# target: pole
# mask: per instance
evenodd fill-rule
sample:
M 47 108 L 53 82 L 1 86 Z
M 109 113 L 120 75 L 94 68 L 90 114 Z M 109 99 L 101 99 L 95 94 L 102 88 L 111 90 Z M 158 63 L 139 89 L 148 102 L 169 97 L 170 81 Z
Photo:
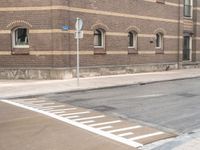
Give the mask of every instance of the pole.
M 81 85 L 80 84 L 80 61 L 79 58 L 80 60 L 79 55 L 79 43 L 80 45 L 79 37 L 80 31 L 78 30 L 76 31 L 78 36 L 77 39 L 77 86 Z M 79 19 L 78 17 L 77 20 Z

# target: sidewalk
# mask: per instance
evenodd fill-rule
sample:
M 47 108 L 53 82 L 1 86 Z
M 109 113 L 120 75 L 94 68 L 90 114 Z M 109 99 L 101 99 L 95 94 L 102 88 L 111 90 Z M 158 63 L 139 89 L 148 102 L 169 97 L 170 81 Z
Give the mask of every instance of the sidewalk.
M 51 93 L 62 92 L 77 91 L 95 89 L 104 88 L 115 87 L 131 85 L 138 84 L 143 84 L 159 82 L 164 81 L 169 81 L 183 79 L 188 79 L 193 78 L 200 77 L 200 69 L 186 69 L 184 70 L 176 70 L 164 72 L 141 73 L 135 74 L 118 75 L 112 76 L 95 77 L 85 78 L 81 78 L 80 81 L 80 85 L 78 88 L 77 84 L 77 80 L 75 79 L 61 80 L 0 80 L 0 99 L 7 98 L 21 97 L 26 96 L 39 95 Z
M 80 85 L 78 88 L 76 79 L 60 80 L 0 80 L 0 99 L 13 98 L 18 97 L 38 95 L 60 92 L 79 91 L 84 90 L 104 88 L 115 87 L 125 86 L 130 85 L 145 84 L 166 81 L 170 81 L 183 79 L 187 79 L 196 78 L 200 77 L 200 69 L 187 69 L 185 70 L 176 70 L 164 72 L 143 73 L 122 75 L 110 76 L 97 77 L 83 78 L 80 79 Z M 159 149 L 160 150 L 197 150 L 200 146 L 200 132 L 198 132 L 198 136 L 193 137 L 193 136 L 188 134 L 189 138 L 181 137 L 183 138 L 178 137 L 174 140 L 161 146 L 158 146 L 155 150 Z

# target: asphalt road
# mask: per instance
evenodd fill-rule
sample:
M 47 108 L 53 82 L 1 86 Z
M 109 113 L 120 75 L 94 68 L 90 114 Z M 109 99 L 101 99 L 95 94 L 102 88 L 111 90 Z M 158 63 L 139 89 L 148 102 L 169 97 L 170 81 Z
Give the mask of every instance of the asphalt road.
M 138 85 L 123 87 L 107 89 L 95 90 L 78 92 L 64 93 L 55 94 L 49 95 L 44 96 L 49 99 L 87 108 L 95 110 L 125 118 L 129 120 L 135 120 L 142 123 L 147 124 L 151 126 L 174 132 L 179 134 L 188 133 L 192 132 L 200 128 L 200 79 L 190 79 L 186 80 L 182 80 L 169 82 L 165 82 L 143 85 Z

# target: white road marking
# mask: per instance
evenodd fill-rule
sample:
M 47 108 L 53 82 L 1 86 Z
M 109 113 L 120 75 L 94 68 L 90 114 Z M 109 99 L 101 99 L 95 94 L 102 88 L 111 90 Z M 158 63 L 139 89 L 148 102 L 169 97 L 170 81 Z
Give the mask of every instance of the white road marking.
M 85 112 L 81 112 L 71 113 L 59 115 L 60 116 L 62 117 L 67 116 L 76 115 L 83 114 L 87 114 L 91 112 L 89 111 L 83 111 Z
M 78 108 L 69 108 L 67 109 L 59 109 L 53 110 L 55 109 L 48 110 L 51 112 L 63 111 L 76 110 Z
M 117 136 L 123 137 L 126 136 L 133 135 L 135 133 L 129 132 L 127 133 L 118 134 Z
M 55 112 L 49 111 L 50 113 L 59 114 L 63 114 L 67 112 L 64 111 L 53 111 Z
M 54 106 L 44 106 L 44 107 L 42 106 L 39 108 L 44 109 L 57 108 L 61 107 L 65 107 L 65 105 L 58 105 Z
M 65 117 L 66 119 L 70 119 L 79 118 L 81 116 L 68 116 L 70 117 Z
M 25 103 L 28 105 L 36 107 L 51 107 L 51 106 L 56 104 L 54 103 L 42 103 L 38 104 L 32 103 Z
M 17 100 L 15 101 L 26 103 L 31 103 L 29 102 L 34 103 L 44 103 L 48 101 L 43 100 L 27 100 L 29 101 L 25 100 Z
M 118 120 L 114 121 L 106 122 L 94 124 L 89 125 L 92 127 L 101 126 L 99 125 L 104 125 L 113 124 L 121 122 L 121 120 Z
M 135 137 L 128 139 L 133 141 L 135 140 L 138 140 L 150 137 L 160 135 L 165 133 L 161 132 L 156 132 L 154 133 L 148 134 L 136 137 Z
M 134 98 L 147 98 L 160 97 L 165 95 L 163 94 L 152 94 L 148 95 L 144 95 L 133 97 Z
M 22 102 L 28 102 L 26 103 L 31 102 L 48 102 L 45 100 L 40 100 L 34 99 L 36 100 L 32 99 L 17 99 L 19 100 L 15 100 L 13 101 Z
M 88 121 L 81 122 L 79 123 L 85 124 L 92 123 L 96 122 L 93 120 Z
M 101 130 L 113 128 L 112 126 L 105 126 L 103 127 L 97 128 L 95 129 Z
M 97 129 L 75 121 L 68 119 L 64 117 L 47 112 L 43 110 L 41 110 L 28 106 L 21 104 L 8 100 L 1 100 L 2 102 L 16 106 L 29 110 L 51 117 L 61 121 L 69 124 L 80 128 L 91 132 L 105 137 L 118 142 L 131 146 L 135 148 L 142 147 L 143 145 L 143 144 L 133 141 L 130 140 L 122 137 L 117 136 L 106 131 L 100 130 Z
M 118 132 L 130 130 L 140 128 L 143 126 L 131 126 L 133 127 L 122 128 L 114 130 L 108 131 L 109 133 L 113 133 Z
M 106 117 L 103 115 L 98 115 L 100 116 L 87 117 L 86 118 L 74 119 L 74 121 L 84 121 L 85 120 L 96 119 Z

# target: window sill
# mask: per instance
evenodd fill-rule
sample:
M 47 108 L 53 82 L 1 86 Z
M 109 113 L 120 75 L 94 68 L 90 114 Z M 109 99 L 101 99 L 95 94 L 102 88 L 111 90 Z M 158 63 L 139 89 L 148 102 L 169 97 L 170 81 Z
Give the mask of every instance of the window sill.
M 95 49 L 104 48 L 104 46 L 94 46 Z
M 136 48 L 132 47 L 128 47 L 128 54 L 138 54 L 138 50 Z
M 193 17 L 188 17 L 184 16 L 184 19 L 187 20 L 193 20 Z
M 97 55 L 102 55 L 106 54 L 106 51 L 104 47 L 94 47 L 94 54 Z
M 164 50 L 160 48 L 161 49 L 156 49 L 155 52 L 157 54 L 164 54 Z
M 31 47 L 28 45 L 22 45 L 20 46 L 15 46 L 12 48 L 17 49 L 27 49 Z
M 19 48 L 20 47 L 16 48 L 16 47 L 12 49 L 12 55 L 29 55 L 29 51 L 30 51 L 29 47 L 27 48 L 23 47 L 22 49 L 21 47 Z

